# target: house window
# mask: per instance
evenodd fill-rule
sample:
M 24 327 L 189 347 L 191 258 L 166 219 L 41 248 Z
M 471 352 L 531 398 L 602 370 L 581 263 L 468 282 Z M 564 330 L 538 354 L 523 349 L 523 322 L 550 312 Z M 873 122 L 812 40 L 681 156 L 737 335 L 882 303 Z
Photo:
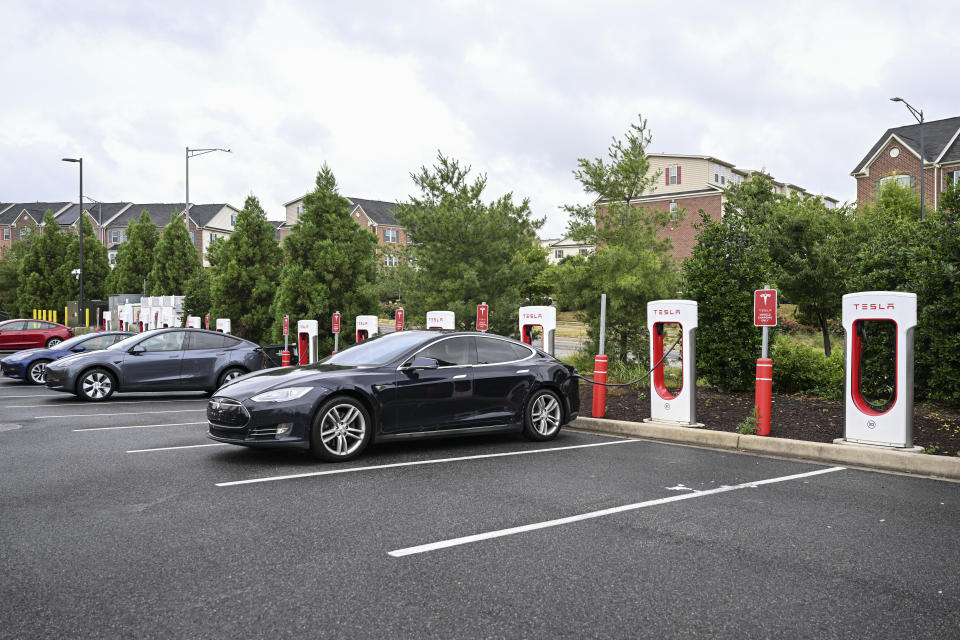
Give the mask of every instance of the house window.
M 30 228 L 20 228 L 18 231 L 18 237 L 19 241 L 24 239 L 30 235 Z
M 383 238 L 385 242 L 390 243 L 399 243 L 399 234 L 398 230 L 394 229 L 384 229 L 383 234 Z
M 681 183 L 681 176 L 680 165 L 671 167 L 667 167 L 667 185 L 673 185 Z
M 219 238 L 218 234 L 212 233 L 211 232 L 210 237 L 209 244 L 212 245 L 216 244 Z
M 230 219 L 230 225 L 235 228 L 237 218 L 236 214 L 231 214 Z
M 195 234 L 194 230 L 189 232 L 191 244 L 195 244 Z
M 727 168 L 721 166 L 720 169 L 720 184 L 724 184 L 726 183 L 726 179 L 725 170 Z
M 108 256 L 109 258 L 109 263 L 112 267 L 116 265 L 116 259 L 117 253 L 115 252 L 109 252 Z
M 947 187 L 955 185 L 960 185 L 960 170 L 956 170 L 954 171 L 946 173 L 946 183 Z
M 10 229 L 8 228 L 4 228 L 3 231 L 3 240 L 10 240 L 11 235 L 10 234 Z
M 564 257 L 564 253 L 562 249 L 556 249 L 555 252 L 555 259 L 559 260 L 563 258 Z
M 109 240 L 111 244 L 116 244 L 124 242 L 124 234 L 123 230 L 111 230 L 109 233 Z
M 303 205 L 298 205 L 297 208 L 297 214 L 298 216 L 303 213 Z
M 719 183 L 719 179 L 720 175 L 719 173 L 720 169 L 719 165 L 715 163 L 714 166 L 714 182 Z
M 916 180 L 914 176 L 906 175 L 896 175 L 894 176 L 887 176 L 874 183 L 878 190 L 882 186 L 887 184 L 894 183 L 901 187 L 916 189 Z
M 398 257 L 395 255 L 385 255 L 384 262 L 385 266 L 390 267 L 394 267 L 398 266 Z
M 589 249 L 585 248 L 580 248 L 579 250 L 579 254 L 583 256 L 585 256 L 589 255 L 590 251 Z
M 672 221 L 677 221 L 679 217 L 678 208 L 678 204 L 675 202 L 671 202 L 669 207 L 670 219 Z

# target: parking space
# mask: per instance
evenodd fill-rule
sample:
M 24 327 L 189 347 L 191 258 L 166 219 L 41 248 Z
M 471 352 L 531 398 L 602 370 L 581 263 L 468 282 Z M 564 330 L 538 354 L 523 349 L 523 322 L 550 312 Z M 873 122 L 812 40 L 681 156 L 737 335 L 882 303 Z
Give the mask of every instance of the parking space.
M 952 637 L 959 626 L 960 517 L 958 484 L 567 431 L 551 442 L 532 443 L 507 435 L 382 444 L 352 462 L 332 466 L 290 451 L 256 451 L 207 440 L 203 394 L 122 394 L 103 404 L 78 403 L 72 396 L 3 380 L 0 384 L 0 590 L 0 637 L 83 636 L 190 637 L 270 636 L 275 637 L 721 637 Z

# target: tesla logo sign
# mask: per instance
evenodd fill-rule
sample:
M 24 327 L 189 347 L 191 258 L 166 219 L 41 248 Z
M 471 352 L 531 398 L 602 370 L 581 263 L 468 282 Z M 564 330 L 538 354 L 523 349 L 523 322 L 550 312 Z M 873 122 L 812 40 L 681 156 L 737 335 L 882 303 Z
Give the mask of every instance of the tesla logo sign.
M 486 331 L 488 328 L 488 315 L 489 307 L 485 304 L 481 304 L 477 306 L 477 316 L 476 329 L 479 331 Z
M 544 315 L 540 314 L 524 313 L 523 316 L 524 319 L 532 320 L 533 319 L 542 319 Z
M 652 312 L 656 315 L 678 315 L 682 312 L 678 309 L 673 310 L 669 309 L 653 309 Z
M 774 289 L 764 289 L 754 291 L 754 326 L 777 326 L 777 291 Z
M 863 311 L 868 310 L 893 310 L 895 307 L 894 303 L 890 302 L 891 303 L 853 303 L 854 309 Z
M 395 331 L 403 331 L 404 321 L 404 308 L 397 308 L 395 316 Z
M 335 312 L 332 317 L 332 333 L 336 334 L 340 334 L 340 325 L 341 315 L 339 312 Z

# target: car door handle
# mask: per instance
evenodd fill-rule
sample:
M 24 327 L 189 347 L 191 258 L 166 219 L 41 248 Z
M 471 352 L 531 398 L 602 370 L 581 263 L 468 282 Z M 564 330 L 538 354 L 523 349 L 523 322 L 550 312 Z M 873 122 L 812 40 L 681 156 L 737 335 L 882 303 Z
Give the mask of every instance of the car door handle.
M 529 369 L 520 369 L 522 370 L 518 370 L 515 372 L 519 374 L 522 373 L 528 373 L 529 371 Z
M 458 379 L 462 379 L 467 377 L 467 375 L 465 374 L 454 375 L 453 378 L 454 380 Z

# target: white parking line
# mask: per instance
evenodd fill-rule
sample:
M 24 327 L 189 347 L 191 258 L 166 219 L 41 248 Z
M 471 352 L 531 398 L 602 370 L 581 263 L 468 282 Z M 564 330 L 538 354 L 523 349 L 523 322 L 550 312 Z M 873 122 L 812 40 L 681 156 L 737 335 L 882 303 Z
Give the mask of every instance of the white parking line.
M 35 408 L 48 407 L 77 406 L 92 406 L 90 402 L 69 402 L 65 403 L 42 404 L 32 405 L 9 405 L 5 408 Z M 150 404 L 154 403 L 177 402 L 183 403 L 197 400 L 145 400 L 131 400 L 115 401 L 111 403 L 111 407 L 120 404 L 141 404 L 146 403 Z M 206 402 L 206 399 L 202 399 Z
M 179 423 L 170 423 L 146 425 L 120 426 L 89 428 L 75 429 L 72 431 L 77 432 L 95 431 L 110 430 L 135 429 L 173 426 L 185 426 L 190 425 L 209 424 L 205 421 L 201 422 Z
M 640 440 L 615 440 L 597 443 L 508 452 L 416 461 L 340 469 L 336 469 L 314 472 L 217 483 L 216 486 L 223 487 L 283 480 L 357 472 L 384 469 L 473 460 L 543 453 L 576 449 L 629 443 L 634 442 L 644 442 Z
M 117 413 L 102 413 L 80 414 L 51 415 L 35 416 L 36 419 L 62 418 L 83 417 L 104 417 L 109 416 L 132 415 L 151 414 L 170 413 L 193 412 L 205 412 L 207 408 L 199 409 L 174 410 L 156 411 L 123 412 Z
M 496 538 L 597 518 L 633 510 L 743 489 L 750 488 L 844 470 L 844 467 L 831 467 L 810 472 L 744 483 L 737 485 L 720 487 L 713 489 L 688 493 L 600 510 L 553 520 L 493 531 L 395 550 L 387 553 L 393 557 L 402 557 L 471 543 Z
M 4 400 L 18 398 L 34 398 L 57 397 L 64 397 L 59 393 L 52 393 L 39 394 L 23 395 L 1 396 L 0 400 Z
M 232 446 L 228 443 L 211 443 L 209 444 L 189 445 L 153 448 L 134 450 L 128 450 L 127 453 L 138 453 L 145 452 L 164 451 L 182 449 L 225 446 Z

